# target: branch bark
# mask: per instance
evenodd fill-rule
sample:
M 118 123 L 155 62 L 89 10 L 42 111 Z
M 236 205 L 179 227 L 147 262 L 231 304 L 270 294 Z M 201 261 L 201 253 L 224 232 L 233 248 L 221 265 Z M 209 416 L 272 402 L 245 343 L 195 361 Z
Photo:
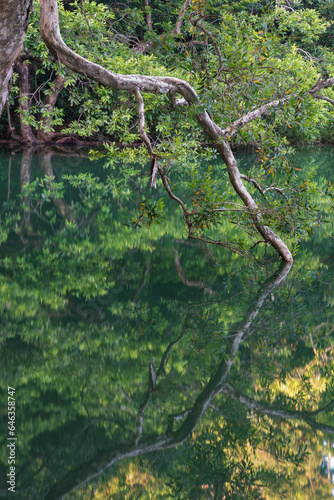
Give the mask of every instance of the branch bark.
M 150 8 L 148 0 L 143 0 L 144 7 L 146 16 L 146 21 L 147 25 L 150 30 L 153 30 L 152 21 L 152 17 Z
M 265 104 L 251 111 L 242 117 L 231 124 L 223 131 L 226 136 L 230 138 L 239 130 L 252 121 L 260 117 L 264 114 L 268 112 L 271 108 L 275 108 L 282 104 L 286 101 L 290 99 L 293 95 L 289 95 L 283 98 L 275 100 Z

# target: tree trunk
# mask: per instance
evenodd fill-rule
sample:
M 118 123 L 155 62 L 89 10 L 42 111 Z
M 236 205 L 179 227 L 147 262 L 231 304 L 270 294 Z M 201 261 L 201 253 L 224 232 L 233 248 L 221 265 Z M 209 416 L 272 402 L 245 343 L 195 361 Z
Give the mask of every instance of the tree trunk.
M 33 4 L 32 0 L 0 0 L 0 45 L 1 49 L 0 58 L 0 114 L 1 114 L 8 98 L 9 88 L 12 75 L 13 67 L 14 62 L 21 52 L 25 35 L 28 25 L 29 15 L 32 9 Z
M 52 88 L 49 95 L 46 97 L 44 105 L 45 111 L 44 109 L 45 114 L 42 120 L 42 127 L 38 131 L 37 136 L 38 142 L 48 142 L 54 137 L 54 133 L 51 130 L 52 116 L 58 97 L 64 86 L 66 78 L 58 74 L 53 83 Z
M 20 125 L 22 138 L 24 143 L 29 144 L 35 144 L 37 141 L 31 126 L 25 122 L 25 117 L 29 116 L 30 108 L 29 100 L 30 98 L 29 71 L 29 65 L 27 61 L 18 58 L 15 63 L 14 69 L 18 73 L 19 77 L 20 103 L 19 105 L 20 109 L 19 118 L 20 116 Z

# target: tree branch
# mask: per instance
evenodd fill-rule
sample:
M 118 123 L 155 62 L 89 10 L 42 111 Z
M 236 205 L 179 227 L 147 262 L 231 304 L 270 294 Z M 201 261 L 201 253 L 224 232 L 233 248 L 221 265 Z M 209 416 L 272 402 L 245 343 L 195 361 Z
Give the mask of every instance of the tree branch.
M 216 39 L 209 30 L 208 30 L 201 24 L 199 24 L 199 20 L 194 21 L 191 15 L 190 14 L 189 19 L 194 28 L 197 28 L 204 32 L 206 35 L 212 42 L 216 51 L 216 52 L 218 59 L 218 64 L 217 79 L 219 79 L 221 72 L 224 70 L 222 57 L 217 40 Z
M 261 413 L 285 419 L 302 420 L 312 427 L 312 429 L 320 430 L 331 433 L 334 433 L 334 427 L 316 422 L 312 417 L 325 411 L 332 408 L 334 406 L 334 402 L 329 403 L 325 408 L 314 412 L 307 412 L 293 411 L 281 408 L 276 408 L 263 402 L 257 401 L 237 391 L 229 384 L 225 384 L 220 391 L 223 392 L 233 399 L 248 407 L 249 409 L 257 411 Z
M 58 97 L 64 86 L 66 78 L 59 74 L 58 74 L 55 79 L 51 85 L 51 89 L 46 97 L 44 104 L 44 110 L 41 129 L 38 132 L 37 136 L 39 141 L 45 141 L 52 137 L 51 130 L 52 116 Z
M 254 185 L 263 196 L 264 196 L 264 192 L 260 185 L 259 184 L 256 180 L 247 176 L 243 174 L 240 174 L 240 177 L 250 183 L 253 183 Z
M 20 119 L 21 133 L 24 142 L 31 145 L 36 143 L 37 141 L 33 131 L 31 125 L 26 121 L 30 113 L 30 99 L 29 76 L 29 65 L 27 61 L 22 61 L 21 58 L 18 58 L 15 63 L 14 68 L 19 76 L 19 81 L 20 101 L 19 99 L 20 115 L 19 113 Z
M 283 191 L 283 190 L 279 188 L 274 186 L 271 186 L 263 190 L 264 195 L 267 191 L 272 190 L 274 190 L 278 192 L 284 197 L 286 201 L 288 201 L 288 197 L 286 195 Z
M 334 100 L 331 99 L 326 96 L 317 94 L 314 94 L 313 97 L 317 99 L 321 99 L 326 101 L 333 105 L 334 105 Z
M 275 100 L 261 106 L 251 111 L 231 124 L 223 131 L 226 136 L 230 138 L 239 130 L 252 121 L 260 117 L 264 114 L 268 112 L 271 108 L 275 108 L 282 104 L 293 96 L 291 94 L 280 99 Z
M 97 64 L 91 62 L 72 51 L 62 40 L 59 29 L 58 11 L 57 0 L 40 0 L 40 28 L 42 37 L 52 54 L 62 63 L 72 70 L 80 73 L 93 80 L 117 90 L 140 91 L 155 93 L 166 93 L 172 91 L 180 93 L 189 104 L 199 105 L 199 99 L 193 87 L 187 82 L 178 78 L 137 75 L 123 75 L 114 73 Z M 205 133 L 209 135 L 213 141 L 226 166 L 232 186 L 247 207 L 254 210 L 258 208 L 254 200 L 242 182 L 236 161 L 230 146 L 226 140 L 226 134 L 211 118 L 207 112 L 199 108 L 197 112 L 195 107 L 195 117 Z M 261 225 L 261 214 L 256 214 L 253 219 L 254 226 L 264 239 L 274 247 L 284 260 L 292 262 L 293 258 L 291 253 L 283 241 L 267 226 Z
M 150 156 L 151 157 L 154 155 L 152 146 L 150 141 L 146 133 L 145 128 L 145 119 L 144 102 L 140 92 L 138 88 L 134 88 L 134 93 L 138 104 L 139 126 L 140 131 L 140 135 L 146 146 Z
M 177 20 L 175 24 L 174 32 L 178 35 L 180 35 L 181 31 L 182 22 L 186 12 L 192 1 L 193 0 L 185 0 L 185 1 L 182 6 L 178 15 Z
M 168 95 L 169 95 L 169 99 L 171 104 L 172 109 L 174 109 L 179 106 L 188 105 L 188 103 L 184 98 L 178 99 L 175 98 L 175 91 L 171 90 Z
M 144 7 L 146 16 L 146 23 L 149 29 L 152 30 L 153 30 L 152 22 L 152 18 L 151 11 L 148 0 L 143 0 Z

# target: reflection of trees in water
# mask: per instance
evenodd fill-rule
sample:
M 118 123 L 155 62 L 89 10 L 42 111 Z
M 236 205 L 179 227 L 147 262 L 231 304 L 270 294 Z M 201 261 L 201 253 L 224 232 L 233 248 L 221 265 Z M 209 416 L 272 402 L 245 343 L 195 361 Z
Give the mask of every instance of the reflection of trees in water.
M 97 476 L 117 462 L 128 457 L 132 457 L 177 446 L 189 438 L 199 423 L 206 410 L 213 407 L 213 400 L 219 393 L 223 392 L 230 397 L 237 400 L 249 409 L 269 415 L 273 415 L 285 419 L 298 419 L 306 422 L 314 429 L 334 433 L 334 427 L 316 422 L 316 416 L 332 408 L 334 404 L 333 402 L 314 412 L 290 411 L 260 402 L 241 394 L 232 387 L 228 380 L 229 374 L 241 343 L 249 334 L 249 330 L 254 320 L 257 316 L 266 299 L 272 292 L 286 277 L 291 267 L 291 264 L 283 264 L 277 272 L 264 283 L 244 318 L 239 324 L 234 333 L 226 354 L 208 383 L 197 397 L 192 407 L 178 414 L 169 416 L 166 432 L 158 435 L 143 436 L 143 427 L 144 415 L 160 376 L 164 373 L 164 369 L 171 351 L 183 338 L 186 328 L 177 339 L 170 343 L 162 357 L 158 369 L 155 368 L 155 359 L 149 363 L 148 388 L 144 399 L 138 411 L 136 435 L 134 439 L 123 444 L 97 454 L 92 461 L 80 466 L 57 481 L 45 498 L 49 499 L 58 498 Z M 176 420 L 182 423 L 177 430 L 173 430 Z
M 50 150 L 44 148 L 39 151 L 39 162 L 43 175 L 47 178 L 48 184 L 50 188 L 51 196 L 52 201 L 59 212 L 63 218 L 71 222 L 75 221 L 73 212 L 68 204 L 63 198 L 56 194 L 53 194 L 55 190 L 53 186 L 54 175 L 52 165 L 52 157 L 54 153 Z
M 21 173 L 20 177 L 21 181 L 21 193 L 24 193 L 24 189 L 26 185 L 30 183 L 31 179 L 31 165 L 34 152 L 33 148 L 23 150 L 22 154 L 21 165 Z M 25 234 L 29 234 L 31 231 L 31 219 L 30 215 L 31 213 L 29 207 L 31 200 L 29 195 L 25 196 L 23 195 L 23 201 L 27 208 L 25 210 L 23 214 L 22 221 L 22 229 Z
M 74 369 L 81 370 L 84 366 L 83 375 L 76 377 L 80 386 L 79 399 L 84 410 L 84 417 L 78 412 L 76 416 L 73 440 L 76 444 L 56 444 L 55 435 L 61 433 L 69 437 L 67 426 L 71 426 L 73 400 L 63 402 L 69 413 L 66 421 L 59 424 L 52 436 L 35 429 L 34 443 L 36 447 L 39 440 L 45 441 L 46 451 L 30 458 L 31 462 L 27 462 L 17 477 L 20 488 L 20 494 L 36 498 L 41 494 L 32 491 L 39 482 L 38 491 L 44 491 L 49 488 L 46 498 L 58 498 L 72 490 L 78 488 L 99 475 L 111 466 L 129 457 L 137 457 L 156 451 L 170 450 L 183 443 L 192 435 L 200 437 L 200 422 L 210 427 L 211 414 L 223 417 L 224 422 L 230 422 L 228 430 L 222 429 L 222 437 L 230 435 L 232 427 L 242 430 L 231 410 L 234 404 L 244 410 L 237 410 L 241 423 L 251 412 L 256 415 L 265 415 L 276 420 L 273 426 L 279 428 L 281 421 L 297 421 L 304 422 L 313 430 L 333 433 L 333 428 L 329 425 L 319 422 L 326 412 L 330 412 L 334 404 L 328 400 L 313 411 L 303 411 L 303 403 L 291 399 L 289 407 L 285 401 L 272 403 L 258 394 L 254 397 L 241 391 L 235 378 L 235 372 L 240 372 L 240 377 L 248 377 L 249 371 L 243 366 L 239 366 L 237 360 L 241 359 L 244 352 L 242 347 L 252 340 L 254 323 L 261 309 L 265 312 L 273 299 L 273 292 L 285 279 L 291 267 L 289 264 L 281 265 L 277 272 L 265 281 L 257 294 L 252 300 L 247 312 L 242 313 L 243 319 L 237 321 L 233 320 L 228 332 L 221 339 L 221 354 L 213 357 L 210 366 L 210 376 L 205 377 L 206 383 L 201 387 L 200 382 L 204 377 L 190 366 L 186 377 L 177 381 L 176 390 L 166 381 L 165 375 L 169 368 L 173 370 L 173 359 L 175 348 L 184 348 L 185 338 L 189 332 L 196 334 L 196 324 L 193 317 L 194 307 L 185 308 L 187 314 L 182 315 L 182 308 L 177 309 L 175 323 L 179 322 L 179 330 L 170 324 L 165 328 L 174 332 L 175 338 L 170 338 L 165 350 L 161 351 L 161 343 L 153 336 L 142 339 L 146 344 L 155 341 L 154 353 L 145 367 L 147 389 L 141 398 L 138 393 L 142 385 L 132 380 L 132 365 L 138 362 L 129 356 L 121 367 L 122 373 L 122 390 L 131 403 L 133 414 L 129 424 L 121 408 L 105 417 L 104 421 L 118 426 L 117 435 L 111 436 L 106 432 L 101 441 L 101 429 L 94 428 L 94 424 L 104 419 L 93 415 L 99 414 L 99 408 L 92 410 L 90 391 L 95 387 L 96 394 L 100 392 L 99 385 L 96 381 L 90 383 L 93 376 L 93 364 L 98 365 L 99 357 L 103 357 L 103 348 L 93 350 L 91 343 L 93 338 L 105 335 L 121 337 L 123 332 L 130 336 L 133 332 L 126 324 L 132 321 L 138 331 L 140 322 L 137 318 L 131 320 L 128 311 L 127 300 L 132 304 L 135 311 L 140 311 L 142 304 L 150 295 L 153 302 L 158 288 L 152 289 L 152 281 L 157 268 L 155 258 L 159 261 L 161 257 L 155 257 L 156 250 L 151 256 L 149 261 L 143 259 L 140 253 L 123 253 L 119 263 L 119 280 L 124 284 L 119 287 L 118 280 L 105 296 L 90 297 L 88 291 L 84 302 L 78 293 L 66 295 L 67 305 L 64 310 L 50 312 L 44 307 L 44 322 L 57 319 L 65 322 L 56 326 L 49 325 L 50 331 L 65 330 L 60 342 L 69 342 L 70 354 L 65 353 Z M 171 264 L 174 278 L 178 274 L 183 290 L 190 287 L 192 292 L 202 290 L 210 294 L 210 301 L 204 301 L 195 307 L 205 311 L 206 306 L 215 302 L 219 306 L 219 298 L 216 291 L 219 287 L 211 285 L 210 280 L 204 279 L 188 279 L 188 272 L 184 272 L 178 252 L 174 247 L 169 249 Z M 50 189 L 50 199 L 60 216 L 77 223 L 66 200 L 53 194 L 51 152 L 45 152 L 39 157 Z M 225 479 L 217 480 L 217 473 L 212 473 L 213 479 L 203 473 L 202 485 L 219 497 L 219 492 L 223 491 L 224 483 L 230 481 L 233 467 L 237 468 L 241 458 L 237 457 L 227 464 Z M 238 480 L 241 485 L 259 490 L 258 476 L 252 476 L 251 468 L 245 468 L 244 476 L 236 475 L 233 480 Z M 54 273 L 61 275 L 67 272 L 66 261 L 60 259 L 55 247 L 50 245 L 51 251 L 55 251 Z M 75 338 L 78 329 L 82 331 L 81 339 L 86 349 L 86 358 L 76 358 L 78 350 Z M 157 407 L 156 400 L 164 382 L 166 392 L 171 392 L 170 400 L 165 404 Z M 110 314 L 107 307 L 114 307 L 120 316 L 115 323 L 115 331 L 110 328 Z M 76 455 L 72 460 L 56 458 L 65 446 Z M 29 179 L 29 159 L 25 158 L 21 170 L 23 179 Z M 77 244 L 84 246 L 92 235 L 87 222 L 84 228 L 88 230 Z M 56 335 L 52 335 L 36 344 L 36 350 L 46 348 L 45 343 L 55 341 Z M 55 391 L 62 402 L 59 388 L 64 381 L 59 380 L 57 389 L 53 389 L 52 382 L 45 385 Z M 303 459 L 302 454 L 294 456 L 292 452 L 289 456 L 292 462 Z M 111 398 L 113 394 L 106 391 L 104 386 L 101 390 L 101 396 Z M 316 345 L 316 338 L 312 338 L 314 356 L 320 352 Z M 182 394 L 187 394 L 188 403 L 185 410 L 182 401 Z M 34 325 L 28 341 L 34 346 Z M 157 415 L 153 424 L 151 414 L 154 404 Z M 209 451 L 203 444 L 201 448 L 202 457 Z M 89 279 L 96 277 L 100 270 L 94 269 Z M 82 278 L 74 274 L 70 278 L 74 282 Z M 137 393 L 136 397 L 129 395 L 129 388 Z M 63 370 L 67 364 L 60 359 L 59 363 Z M 123 301 L 125 305 L 119 313 L 117 308 Z M 88 259 L 93 257 L 88 253 L 84 256 L 89 267 Z M 38 422 L 38 418 L 32 413 L 31 417 L 33 422 Z M 97 246 L 95 251 L 98 255 L 103 246 Z M 65 323 L 74 318 L 78 323 Z M 103 272 L 109 273 L 108 268 L 102 266 Z M 127 272 L 132 276 L 130 281 L 125 276 Z M 207 342 L 210 350 L 210 335 L 208 335 Z M 115 392 L 115 387 L 111 378 L 110 384 Z M 86 430 L 90 431 L 88 443 L 86 434 Z M 272 324 L 273 332 L 279 326 Z M 107 258 L 101 254 L 100 262 Z M 139 342 L 133 341 L 135 345 L 139 348 Z M 105 373 L 113 375 L 112 369 Z M 46 287 L 45 294 L 51 293 Z M 6 491 L 2 491 L 2 496 L 6 496 Z M 66 239 L 61 245 L 66 246 Z M 63 469 L 71 472 L 62 473 Z M 39 469 L 34 465 L 40 463 Z M 18 284 L 22 277 L 18 276 Z M 208 333 L 212 325 L 208 325 Z M 190 251 L 196 251 L 190 246 Z M 108 279 L 114 279 L 108 274 Z M 199 365 L 201 360 L 199 355 L 198 359 Z M 175 411 L 175 406 L 181 409 Z M 124 431 L 123 438 L 120 429 Z M 50 488 L 50 482 L 55 484 Z M 56 356 L 63 356 L 60 352 Z M 83 224 L 81 219 L 78 225 Z M 82 279 L 89 278 L 83 275 Z M 159 355 L 160 362 L 156 361 Z M 99 447 L 104 449 L 98 452 Z M 192 386 L 190 391 L 188 384 Z M 193 489 L 191 495 L 195 494 Z M 57 467 L 52 466 L 57 463 Z

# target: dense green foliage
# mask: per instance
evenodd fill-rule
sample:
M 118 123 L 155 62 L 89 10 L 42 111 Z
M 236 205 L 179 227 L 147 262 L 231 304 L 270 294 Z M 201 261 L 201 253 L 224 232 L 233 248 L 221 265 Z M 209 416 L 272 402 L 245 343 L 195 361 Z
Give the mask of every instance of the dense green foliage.
M 207 2 L 193 1 L 184 16 L 180 34 L 175 33 L 174 25 L 183 2 L 175 0 L 168 2 L 153 1 L 149 8 L 152 18 L 152 30 L 147 27 L 145 10 L 141 1 L 131 1 L 124 4 L 109 2 L 105 4 L 90 2 L 67 4 L 67 9 L 60 8 L 62 34 L 67 43 L 80 54 L 115 72 L 129 74 L 173 75 L 189 81 L 196 89 L 203 103 L 218 123 L 227 126 L 252 108 L 290 93 L 295 96 L 261 120 L 257 120 L 241 131 L 235 138 L 235 142 L 274 141 L 274 137 L 303 141 L 331 140 L 332 136 L 331 106 L 327 102 L 313 99 L 306 93 L 324 72 L 333 73 L 333 57 L 331 47 L 324 46 L 323 39 L 328 39 L 327 31 L 332 28 L 329 3 L 321 2 L 310 7 L 297 2 L 294 11 L 282 5 L 275 8 L 270 4 L 264 5 L 247 2 Z M 37 131 L 41 124 L 41 119 L 47 111 L 44 105 L 46 95 L 52 93 L 54 77 L 60 73 L 67 78 L 53 114 L 52 128 L 87 138 L 92 137 L 130 143 L 138 139 L 136 103 L 126 93 L 111 91 L 81 77 L 71 74 L 50 55 L 40 38 L 38 26 L 39 7 L 37 3 L 27 33 L 23 56 L 29 62 L 31 95 L 20 97 L 17 85 L 13 85 L 10 101 L 14 123 L 19 99 L 29 99 L 30 111 L 25 120 Z M 146 113 L 150 134 L 165 148 L 179 136 L 186 146 L 193 147 L 193 142 L 205 139 L 188 114 L 169 110 L 167 98 L 150 95 L 145 97 Z M 3 121 L 3 135 L 7 129 L 5 115 Z M 332 91 L 327 89 L 326 94 L 331 97 Z

